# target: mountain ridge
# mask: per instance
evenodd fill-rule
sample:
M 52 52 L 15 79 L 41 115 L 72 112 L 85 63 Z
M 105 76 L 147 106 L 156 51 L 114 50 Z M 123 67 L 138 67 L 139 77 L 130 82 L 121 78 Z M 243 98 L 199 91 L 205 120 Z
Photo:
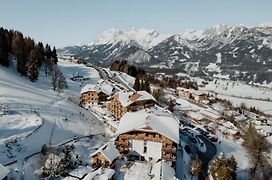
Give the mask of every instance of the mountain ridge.
M 108 67 L 114 60 L 126 60 L 130 63 L 152 71 L 174 74 L 182 72 L 194 76 L 209 78 L 209 77 L 222 76 L 227 77 L 232 80 L 240 80 L 249 83 L 256 83 L 263 84 L 272 82 L 272 25 L 267 24 L 254 27 L 247 27 L 243 25 L 226 25 L 222 24 L 203 30 L 188 30 L 184 32 L 170 35 L 166 38 L 159 38 L 160 42 L 152 43 L 157 37 L 161 36 L 153 30 L 142 29 L 140 30 L 134 29 L 125 31 L 111 29 L 113 36 L 101 36 L 104 41 L 98 38 L 98 43 L 87 46 L 67 47 L 58 51 L 61 53 L 68 52 L 74 55 L 94 64 Z M 137 37 L 137 31 L 142 33 Z

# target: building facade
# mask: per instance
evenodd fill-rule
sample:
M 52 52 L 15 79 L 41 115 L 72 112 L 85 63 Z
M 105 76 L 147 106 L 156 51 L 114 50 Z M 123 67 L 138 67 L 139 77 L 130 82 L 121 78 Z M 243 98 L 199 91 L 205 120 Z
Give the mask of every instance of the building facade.
M 85 92 L 81 94 L 80 99 L 80 106 L 84 107 L 85 108 L 90 108 L 91 105 L 96 104 L 98 103 L 99 99 L 99 94 L 95 91 L 87 91 L 89 92 Z
M 179 124 L 177 120 L 168 112 L 161 109 L 158 110 L 156 106 L 155 108 L 146 109 L 135 112 L 128 112 L 124 114 L 120 121 L 116 134 L 118 135 L 115 141 L 116 147 L 122 155 L 123 154 L 136 157 L 136 159 L 144 161 L 156 162 L 161 159 L 171 162 L 173 166 L 176 161 L 176 156 L 177 146 L 179 143 Z
M 111 100 L 109 104 L 108 102 L 107 108 L 113 115 L 116 119 L 120 119 L 126 112 L 135 112 L 139 110 L 149 108 L 154 106 L 157 102 L 153 96 L 145 91 L 132 92 L 132 91 L 127 92 L 125 91 L 120 91 L 111 97 Z
M 91 163 L 93 168 L 103 167 L 104 168 L 110 168 L 113 166 L 114 162 L 118 157 L 119 156 L 119 152 L 116 148 L 113 142 L 108 142 L 102 146 L 96 151 L 90 155 L 90 157 Z
M 116 140 L 116 146 L 120 153 L 127 154 L 130 152 L 136 152 L 139 157 L 139 159 L 149 161 L 155 161 L 155 162 L 160 159 L 165 159 L 163 160 L 175 162 L 176 160 L 177 143 L 162 135 L 151 131 L 147 131 L 141 130 L 139 131 L 133 131 L 119 135 Z
M 108 97 L 116 90 L 117 90 L 114 86 L 108 82 L 101 80 L 96 83 L 98 84 L 88 84 L 82 88 L 81 92 L 80 101 L 80 105 L 85 108 L 89 108 L 93 105 L 99 104 L 103 104 L 104 102 L 108 101 Z

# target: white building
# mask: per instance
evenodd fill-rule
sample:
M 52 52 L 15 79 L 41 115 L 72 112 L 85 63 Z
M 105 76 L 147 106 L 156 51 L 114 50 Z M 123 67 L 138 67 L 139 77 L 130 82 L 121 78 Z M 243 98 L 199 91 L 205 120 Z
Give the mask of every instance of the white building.
M 117 149 L 121 152 L 119 153 L 127 154 L 132 153 L 138 156 L 140 160 L 152 161 L 156 161 L 162 159 L 169 161 L 176 162 L 176 155 L 177 145 L 179 142 L 179 123 L 170 112 L 165 111 L 160 108 L 156 110 L 157 106 L 156 108 L 142 110 L 135 112 L 129 112 L 125 113 L 121 119 L 116 133 L 118 136 L 116 140 Z

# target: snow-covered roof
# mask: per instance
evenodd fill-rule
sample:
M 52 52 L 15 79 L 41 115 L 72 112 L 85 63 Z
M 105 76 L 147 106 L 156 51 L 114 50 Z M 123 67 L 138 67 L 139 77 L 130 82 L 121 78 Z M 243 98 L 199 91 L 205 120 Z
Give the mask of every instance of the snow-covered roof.
M 114 174 L 115 174 L 115 170 L 107 168 L 100 168 L 98 169 L 88 174 L 87 174 L 83 180 L 106 180 L 111 179 Z
M 196 120 L 202 120 L 204 117 L 199 111 L 195 112 L 193 111 L 189 111 L 185 114 L 188 116 Z
M 187 92 L 194 93 L 197 92 L 193 89 L 189 89 L 181 87 L 177 87 L 177 90 Z
M 222 126 L 219 126 L 219 130 L 220 129 L 222 133 L 225 133 L 233 135 L 237 134 L 238 131 L 234 129 L 230 129 L 226 127 Z
M 201 109 L 200 112 L 202 115 L 209 117 L 213 119 L 219 119 L 221 116 L 215 111 L 213 111 L 209 109 L 210 110 L 206 109 Z
M 10 170 L 6 167 L 1 164 L 0 165 L 0 179 L 4 179 L 10 172 Z
M 259 125 L 257 125 L 255 126 L 257 130 L 263 130 L 263 131 L 268 133 L 272 133 L 272 127 L 270 126 L 264 125 L 266 126 Z
M 188 101 L 184 99 L 179 98 L 177 99 L 176 100 L 176 104 L 177 102 L 176 106 L 177 106 L 182 110 L 189 110 L 193 109 L 191 110 L 196 110 L 200 109 L 200 107 L 196 105 L 191 103 Z
M 153 96 L 152 95 L 145 91 L 139 91 L 135 92 L 129 91 L 120 91 L 114 95 L 119 101 L 123 107 L 126 107 L 133 103 L 137 101 L 152 100 L 152 101 L 157 102 Z
M 226 127 L 228 127 L 226 128 L 236 129 L 235 125 L 232 123 L 228 121 L 226 121 L 221 124 Z
M 177 119 L 170 113 L 161 109 L 157 110 L 154 108 L 150 108 L 152 109 L 145 109 L 135 112 L 128 112 L 123 115 L 120 121 L 116 134 L 122 134 L 130 131 L 137 130 L 143 130 L 145 129 L 141 129 L 147 126 L 151 128 L 153 132 L 159 133 L 160 134 L 168 138 L 177 143 L 179 142 L 179 124 Z
M 93 156 L 97 154 L 98 153 L 104 154 L 103 155 L 110 163 L 116 158 L 119 156 L 119 152 L 116 148 L 113 142 L 109 142 L 107 143 L 102 146 L 96 151 L 89 156 Z
M 102 92 L 108 95 L 111 95 L 115 88 L 115 84 L 114 86 L 113 84 L 108 82 L 109 81 L 100 80 L 96 83 L 98 84 L 88 84 L 82 88 L 81 93 L 81 94 L 86 92 L 93 91 L 98 92 L 96 93 Z
M 96 85 L 92 84 L 88 84 L 84 86 L 81 91 L 81 94 L 87 92 L 92 91 L 96 91 Z

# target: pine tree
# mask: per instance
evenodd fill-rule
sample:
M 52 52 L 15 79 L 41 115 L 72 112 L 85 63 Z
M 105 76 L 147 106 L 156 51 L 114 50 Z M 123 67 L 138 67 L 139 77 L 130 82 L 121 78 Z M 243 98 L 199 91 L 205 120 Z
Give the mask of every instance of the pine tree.
M 17 56 L 20 52 L 21 53 L 22 50 L 24 45 L 24 41 L 22 33 L 18 32 L 15 32 L 12 38 L 11 47 L 11 53 L 12 53 Z
M 54 47 L 52 51 L 52 59 L 54 64 L 57 64 L 58 60 L 58 59 L 55 47 Z
M 41 67 L 45 60 L 45 56 L 44 47 L 42 42 L 39 42 L 37 46 L 38 56 L 38 67 Z
M 135 79 L 134 85 L 133 88 L 137 91 L 141 90 L 140 89 L 140 82 L 139 75 L 137 75 Z
M 22 76 L 27 75 L 26 66 L 27 59 L 25 51 L 25 43 L 23 35 L 19 32 L 15 32 L 12 39 L 11 49 L 11 53 L 13 53 L 17 58 L 17 72 L 19 72 Z
M 146 78 L 143 83 L 143 87 L 142 90 L 144 90 L 148 92 L 149 94 L 150 92 L 150 85 L 148 79 Z
M 37 48 L 33 48 L 30 53 L 29 59 L 28 72 L 28 77 L 29 77 L 31 81 L 34 81 L 38 79 L 38 52 Z
M 45 52 L 45 73 L 47 77 L 48 73 L 52 71 L 53 69 L 52 56 L 52 52 L 50 47 L 47 43 L 45 49 L 44 54 Z
M 168 104 L 168 110 L 172 112 L 174 111 L 174 107 L 175 105 L 173 100 L 171 98 Z
M 0 64 L 1 64 L 8 67 L 10 63 L 9 60 L 9 52 L 8 43 L 5 32 L 3 28 L 1 28 L 0 31 Z
M 8 51 L 11 53 L 12 42 L 14 34 L 14 31 L 12 30 L 8 30 L 10 31 L 6 30 L 6 34 L 8 46 Z

